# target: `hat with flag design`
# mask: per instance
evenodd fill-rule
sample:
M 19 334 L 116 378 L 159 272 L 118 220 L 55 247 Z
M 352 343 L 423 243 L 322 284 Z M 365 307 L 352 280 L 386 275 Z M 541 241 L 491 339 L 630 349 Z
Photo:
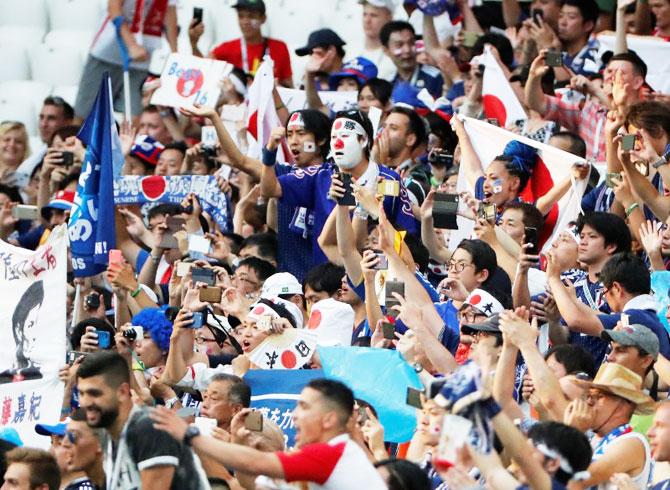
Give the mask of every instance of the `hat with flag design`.
M 43 218 L 47 220 L 51 210 L 56 209 L 66 211 L 68 211 L 72 209 L 75 197 L 75 192 L 71 190 L 60 190 L 55 194 L 54 198 L 50 201 L 48 205 L 42 207 L 41 212 Z
M 130 155 L 135 157 L 150 165 L 156 166 L 159 158 L 165 146 L 148 135 L 138 135 L 131 148 Z
M 461 307 L 461 310 L 467 306 L 472 306 L 488 317 L 501 313 L 504 309 L 504 308 L 500 301 L 487 291 L 477 288 L 470 293 Z

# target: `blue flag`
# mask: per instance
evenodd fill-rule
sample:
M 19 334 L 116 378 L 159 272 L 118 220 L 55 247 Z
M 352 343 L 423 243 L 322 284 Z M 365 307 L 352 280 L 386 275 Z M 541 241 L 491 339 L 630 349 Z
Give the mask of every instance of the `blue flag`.
M 75 199 L 68 226 L 71 247 L 73 271 L 76 277 L 87 277 L 104 271 L 107 267 L 109 250 L 115 248 L 115 230 L 113 188 L 113 163 L 114 159 L 113 136 L 116 132 L 113 116 L 111 97 L 111 83 L 109 75 L 105 72 L 93 107 L 86 119 L 77 137 L 86 145 L 86 152 L 82 169 L 78 182 Z
M 416 424 L 416 414 L 414 408 L 406 404 L 407 387 L 421 389 L 422 385 L 415 371 L 402 357 L 397 351 L 385 349 L 354 347 L 319 347 L 318 350 L 325 377 L 341 381 L 352 389 L 356 397 L 369 403 L 374 407 L 385 430 L 384 440 L 390 442 L 404 443 L 412 438 Z

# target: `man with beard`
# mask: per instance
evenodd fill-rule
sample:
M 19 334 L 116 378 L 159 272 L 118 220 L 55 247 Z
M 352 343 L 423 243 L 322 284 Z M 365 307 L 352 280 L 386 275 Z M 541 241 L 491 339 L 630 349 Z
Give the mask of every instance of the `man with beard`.
M 86 413 L 86 420 L 89 427 L 106 429 L 107 440 L 104 449 L 104 464 L 107 480 L 106 488 L 110 490 L 119 489 L 153 489 L 196 490 L 209 488 L 199 461 L 191 450 L 153 427 L 146 408 L 139 408 L 132 403 L 130 387 L 130 369 L 125 359 L 119 353 L 103 352 L 87 356 L 78 369 L 78 387 L 80 395 L 80 406 Z

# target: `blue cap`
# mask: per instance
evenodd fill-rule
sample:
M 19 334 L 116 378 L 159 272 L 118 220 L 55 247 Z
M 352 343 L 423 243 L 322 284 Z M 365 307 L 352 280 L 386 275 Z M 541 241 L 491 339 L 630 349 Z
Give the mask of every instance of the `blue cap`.
M 66 431 L 69 419 L 54 425 L 40 424 L 35 424 L 35 431 L 39 434 L 45 436 L 57 435 L 58 436 L 64 436 Z
M 17 431 L 13 428 L 8 427 L 0 429 L 0 439 L 15 445 L 19 447 L 23 446 L 23 442 L 20 437 Z
M 416 87 L 407 82 L 400 82 L 395 84 L 392 93 L 391 98 L 394 104 L 401 104 L 415 108 L 420 108 L 425 109 L 427 108 L 424 103 L 419 100 L 417 96 L 420 90 Z
M 329 83 L 331 90 L 336 90 L 339 83 L 343 78 L 351 77 L 355 77 L 359 84 L 362 85 L 366 83 L 369 79 L 377 77 L 378 70 L 375 64 L 367 58 L 361 57 L 357 57 L 346 62 L 343 66 L 342 71 L 330 75 L 329 79 Z
M 150 165 L 156 166 L 161 153 L 165 146 L 148 135 L 138 135 L 133 144 L 130 151 L 130 155 L 135 157 Z

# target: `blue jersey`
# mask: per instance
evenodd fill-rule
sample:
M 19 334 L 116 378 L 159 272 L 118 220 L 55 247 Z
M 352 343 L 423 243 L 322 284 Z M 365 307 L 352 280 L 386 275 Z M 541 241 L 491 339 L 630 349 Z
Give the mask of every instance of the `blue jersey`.
M 419 91 L 425 87 L 433 98 L 438 98 L 442 96 L 444 81 L 440 71 L 434 67 L 426 65 L 418 65 L 415 70 L 410 80 L 404 80 L 398 75 L 392 80 L 392 84 L 394 85 L 401 83 L 408 83 L 419 90 Z
M 563 59 L 563 64 L 577 75 L 591 76 L 597 74 L 600 68 L 600 65 L 598 53 L 600 47 L 599 42 L 595 39 L 590 39 L 588 42 L 575 56 L 571 56 L 564 51 L 562 55 Z
M 289 207 L 302 207 L 312 210 L 314 215 L 313 231 L 311 238 L 314 265 L 329 261 L 317 243 L 317 239 L 328 217 L 335 206 L 335 202 L 328 198 L 332 175 L 339 170 L 333 163 L 328 162 L 321 165 L 298 170 L 278 177 L 282 192 L 281 203 Z M 384 208 L 387 216 L 396 228 L 405 230 L 412 235 L 419 232 L 419 225 L 412 213 L 411 205 L 405 188 L 398 174 L 384 166 L 378 165 L 379 175 L 388 180 L 394 180 L 400 182 L 400 193 L 398 197 L 388 196 L 384 197 Z M 371 161 L 369 165 L 377 165 Z
M 584 213 L 593 212 L 609 212 L 614 200 L 614 193 L 612 189 L 606 186 L 605 181 L 583 196 L 581 203 L 581 206 Z
M 312 242 L 310 236 L 313 232 L 310 226 L 311 209 L 289 206 L 280 199 L 277 206 L 278 224 L 278 260 L 279 270 L 290 272 L 302 283 L 307 273 L 313 266 Z M 278 164 L 274 167 L 277 176 L 285 175 L 294 172 L 299 168 L 288 165 Z

